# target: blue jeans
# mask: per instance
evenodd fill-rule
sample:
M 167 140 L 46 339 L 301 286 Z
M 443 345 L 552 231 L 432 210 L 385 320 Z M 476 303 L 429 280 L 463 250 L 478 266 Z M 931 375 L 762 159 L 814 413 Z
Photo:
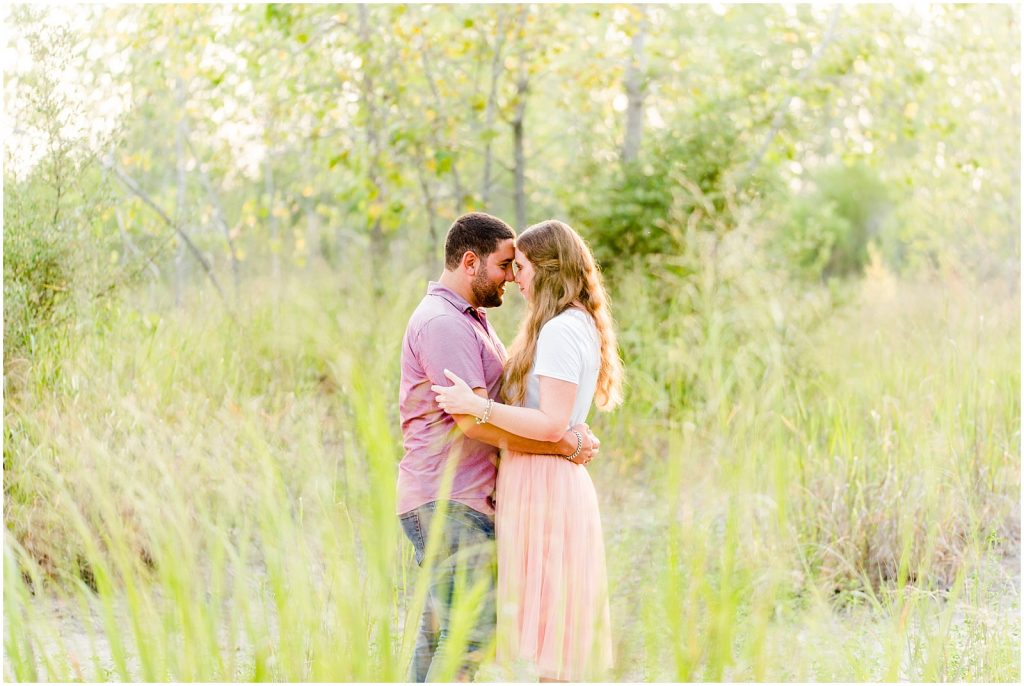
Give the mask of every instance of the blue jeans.
M 427 600 L 421 618 L 409 680 L 415 682 L 435 681 L 442 676 L 439 672 L 449 646 L 451 610 L 460 602 L 460 592 L 465 596 L 472 592 L 479 593 L 481 587 L 485 590 L 468 609 L 472 619 L 464 655 L 459 656 L 457 678 L 471 680 L 479 666 L 483 651 L 491 640 L 496 620 L 494 591 L 496 567 L 493 517 L 456 502 L 449 501 L 440 533 L 443 537 L 440 550 L 434 561 Z M 403 530 L 414 546 L 417 565 L 423 566 L 431 524 L 438 512 L 439 503 L 431 502 L 400 516 Z

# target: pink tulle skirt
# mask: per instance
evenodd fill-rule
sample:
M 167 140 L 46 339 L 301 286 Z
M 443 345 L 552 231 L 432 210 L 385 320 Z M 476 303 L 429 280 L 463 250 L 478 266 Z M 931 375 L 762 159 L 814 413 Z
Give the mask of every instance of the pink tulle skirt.
M 526 669 L 534 676 L 572 681 L 605 679 L 613 661 L 604 544 L 596 493 L 587 469 L 563 459 L 507 451 L 502 454 L 497 482 L 495 527 L 498 558 L 497 607 L 497 662 L 521 674 Z

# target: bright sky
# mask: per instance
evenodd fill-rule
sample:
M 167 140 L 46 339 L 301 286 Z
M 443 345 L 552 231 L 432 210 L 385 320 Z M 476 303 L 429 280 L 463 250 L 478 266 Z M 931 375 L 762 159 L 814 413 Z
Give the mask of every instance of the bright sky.
M 65 45 L 66 55 L 53 54 L 43 57 L 44 74 L 53 79 L 53 102 L 58 105 L 59 136 L 76 148 L 99 152 L 133 105 L 130 79 L 122 78 L 130 66 L 127 52 L 118 50 L 113 38 L 99 39 L 93 28 L 103 7 L 80 5 L 36 7 L 45 12 L 42 27 L 43 46 L 60 46 L 58 36 L 63 29 L 75 36 L 73 44 Z M 3 45 L 4 106 L 0 130 L 4 143 L 4 167 L 18 179 L 28 174 L 47 153 L 50 143 L 39 117 L 33 114 L 35 107 L 25 82 L 38 67 L 31 43 L 26 37 L 15 35 L 10 26 L 11 7 L 4 4 L 0 9 L 3 28 Z M 203 66 L 228 67 L 235 91 L 208 117 L 213 126 L 212 137 L 233 151 L 237 171 L 244 176 L 257 179 L 266 153 L 263 126 L 257 112 L 251 80 L 238 76 L 245 73 L 243 62 L 233 51 L 212 42 L 202 56 Z M 232 9 L 224 8 L 213 20 L 230 25 Z M 118 25 L 115 34 L 128 35 L 134 27 Z M 101 72 L 84 68 L 88 65 L 103 65 Z
M 59 105 L 57 119 L 60 138 L 95 149 L 116 128 L 121 118 L 131 105 L 131 87 L 129 83 L 117 83 L 114 78 L 128 69 L 127 57 L 114 52 L 113 40 L 103 43 L 81 39 L 77 45 L 70 45 L 67 57 L 57 54 L 44 57 L 45 75 L 53 80 L 52 101 Z M 0 11 L 3 24 L 4 101 L 2 127 L 5 167 L 19 179 L 28 173 L 46 153 L 49 145 L 48 137 L 38 118 L 31 115 L 37 104 L 28 99 L 28 89 L 24 88 L 24 79 L 29 78 L 37 65 L 30 39 L 14 34 L 10 27 L 11 8 L 6 4 Z M 47 8 L 42 25 L 43 46 L 60 46 L 59 33 L 65 29 L 80 37 L 89 37 L 95 10 L 92 6 L 69 5 Z M 90 60 L 101 58 L 108 69 L 105 73 L 96 74 L 83 68 L 86 55 Z

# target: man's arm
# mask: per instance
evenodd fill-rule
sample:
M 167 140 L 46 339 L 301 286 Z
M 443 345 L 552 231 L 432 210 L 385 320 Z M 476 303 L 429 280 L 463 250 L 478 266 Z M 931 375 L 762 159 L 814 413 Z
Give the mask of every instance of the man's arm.
M 577 447 L 577 440 L 573 430 L 568 430 L 558 442 L 548 442 L 529 439 L 510 433 L 491 424 L 478 424 L 475 417 L 471 415 L 452 415 L 461 431 L 469 438 L 487 443 L 500 449 L 508 449 L 520 452 L 542 455 L 551 455 L 563 458 L 573 454 Z M 584 464 L 598 454 L 600 442 L 588 429 L 583 430 L 584 425 L 578 425 L 572 428 L 581 432 L 584 447 L 573 461 L 578 464 Z M 488 397 L 483 388 L 477 388 L 473 391 L 482 397 Z
M 572 437 L 571 446 L 565 436 L 557 442 L 548 442 L 525 438 L 508 432 L 491 424 L 476 424 L 476 418 L 471 415 L 453 415 L 460 428 L 467 437 L 484 442 L 499 448 L 534 454 L 548 454 L 562 456 L 567 456 L 573 453 L 576 447 L 576 437 L 570 432 L 566 432 Z

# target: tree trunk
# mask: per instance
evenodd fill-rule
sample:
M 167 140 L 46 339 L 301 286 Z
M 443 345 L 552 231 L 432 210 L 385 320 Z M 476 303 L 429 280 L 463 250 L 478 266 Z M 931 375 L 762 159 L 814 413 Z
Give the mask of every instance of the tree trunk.
M 434 194 L 425 171 L 425 161 L 421 153 L 417 169 L 417 174 L 421 189 L 427 219 L 428 231 L 428 248 L 425 261 L 428 273 L 434 273 L 438 269 L 439 247 L 438 233 L 437 226 L 438 216 Z
M 429 48 L 425 40 L 420 52 L 425 77 L 433 98 L 435 112 L 440 114 L 445 111 L 446 107 L 442 101 L 436 86 L 430 57 Z M 451 168 L 452 182 L 452 190 L 454 202 L 454 212 L 455 216 L 461 215 L 465 196 L 465 192 L 458 169 L 457 159 L 453 159 Z M 455 145 L 450 141 L 441 141 L 434 128 L 431 128 L 431 140 L 436 150 L 446 147 L 455 150 Z
M 493 154 L 492 150 L 494 135 L 493 131 L 497 112 L 497 89 L 503 69 L 502 53 L 504 45 L 505 33 L 504 27 L 505 15 L 501 14 L 498 18 L 494 52 L 491 63 L 491 78 L 485 113 L 485 130 L 483 176 L 481 187 L 481 200 L 484 210 L 489 209 L 492 178 Z
M 191 130 L 186 126 L 186 140 L 200 178 L 214 212 L 214 220 L 223 236 L 227 246 L 232 270 L 233 284 L 233 291 L 236 302 L 240 291 L 240 266 L 230 229 L 226 220 L 226 216 L 219 196 L 214 189 L 208 175 L 191 142 Z
M 515 116 L 512 122 L 514 149 L 515 204 L 516 224 L 517 229 L 522 230 L 526 225 L 525 161 L 524 142 L 524 123 L 529 84 L 527 73 L 524 65 L 517 83 L 517 94 L 518 100 Z
M 176 98 L 179 111 L 179 116 L 176 128 L 175 145 L 177 188 L 176 206 L 174 223 L 179 227 L 180 232 L 186 233 L 186 192 L 185 147 L 186 136 L 185 107 L 185 92 L 183 80 L 179 77 L 176 81 Z M 174 288 L 175 306 L 181 305 L 187 274 L 187 263 L 186 259 L 187 247 L 185 241 L 181 240 L 178 244 L 178 248 L 174 259 L 175 271 Z
M 320 245 L 320 218 L 316 211 L 318 202 L 316 193 L 307 198 L 303 192 L 303 203 L 306 222 L 306 243 L 307 269 L 312 269 L 314 262 L 321 256 Z M 303 148 L 303 168 L 312 175 L 314 167 L 313 163 L 312 142 L 308 140 Z M 310 179 L 310 183 L 315 184 L 315 177 Z
M 373 70 L 369 62 L 371 40 L 368 9 L 362 4 L 358 5 L 359 14 L 359 27 L 360 39 L 366 49 L 366 58 L 363 63 L 361 85 L 362 97 L 367 113 L 367 119 L 365 127 L 367 145 L 369 154 L 368 177 L 371 185 L 377 193 L 372 201 L 378 208 L 370 227 L 371 261 L 375 283 L 386 258 L 382 222 L 383 209 L 386 202 L 386 193 L 380 171 L 381 146 L 379 129 L 380 125 L 374 89 Z
M 525 157 L 525 136 L 524 127 L 526 107 L 529 90 L 528 50 L 523 40 L 526 24 L 527 10 L 525 6 L 520 10 L 518 19 L 520 48 L 518 56 L 519 68 L 516 84 L 516 107 L 512 122 L 514 150 L 514 173 L 516 226 L 520 230 L 526 226 Z
M 518 230 L 522 230 L 526 225 L 525 167 L 525 162 L 523 150 L 523 122 L 520 118 L 513 122 L 513 129 L 515 152 L 515 202 L 516 224 Z
M 626 112 L 626 127 L 621 156 L 623 162 L 628 163 L 637 160 L 641 146 L 644 112 L 644 102 L 646 94 L 646 57 L 644 51 L 644 45 L 648 24 L 646 8 L 640 4 L 641 19 L 639 26 L 632 38 L 632 48 L 631 57 L 626 71 L 625 88 L 628 101 Z
M 266 205 L 268 213 L 268 222 L 272 279 L 275 284 L 280 282 L 280 254 L 281 248 L 279 236 L 280 232 L 278 218 L 275 213 L 275 198 L 276 192 L 273 173 L 272 156 L 273 148 L 268 145 L 264 162 L 264 193 L 266 197 Z
M 124 248 L 124 254 L 121 261 L 122 267 L 126 266 L 129 254 L 138 259 L 145 259 L 144 266 L 151 274 L 153 278 L 147 283 L 147 292 L 150 305 L 156 306 L 156 284 L 160 282 L 161 274 L 153 259 L 144 255 L 131 238 L 126 227 L 121 207 L 117 205 L 114 209 L 117 224 Z

